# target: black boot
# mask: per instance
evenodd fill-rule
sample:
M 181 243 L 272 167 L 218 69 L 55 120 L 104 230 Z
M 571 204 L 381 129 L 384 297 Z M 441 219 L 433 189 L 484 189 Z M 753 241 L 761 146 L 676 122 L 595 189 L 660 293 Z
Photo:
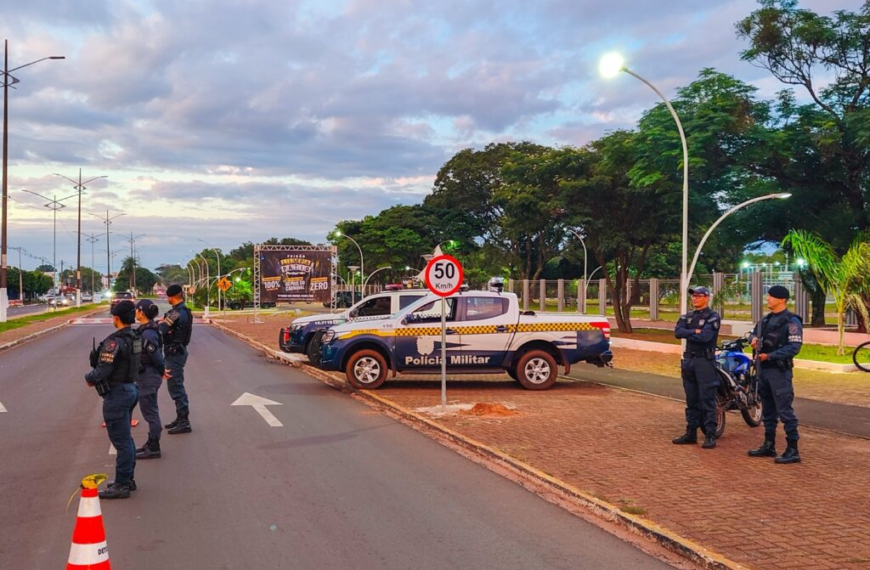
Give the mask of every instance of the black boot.
M 130 484 L 129 485 L 129 490 L 131 491 L 135 491 L 137 490 L 137 486 L 135 480 L 131 480 Z M 115 482 L 110 480 L 107 484 L 107 488 L 114 486 Z
M 175 434 L 190 433 L 192 430 L 187 414 L 179 415 L 179 416 L 174 427 L 168 429 L 168 434 Z
M 768 439 L 766 438 L 763 444 L 758 448 L 749 450 L 747 454 L 751 457 L 776 457 L 775 442 L 773 439 Z
M 687 429 L 686 433 L 679 437 L 672 440 L 672 443 L 677 445 L 686 444 L 697 444 L 697 430 L 693 429 Z
M 177 414 L 177 416 L 175 420 L 169 423 L 164 425 L 164 428 L 169 429 L 175 428 L 178 424 L 180 422 L 181 418 L 180 414 Z
M 150 437 L 144 446 L 136 451 L 136 459 L 144 459 L 161 458 L 161 453 L 159 439 L 155 439 Z
M 716 447 L 716 439 L 715 435 L 709 433 L 705 436 L 705 440 L 701 447 L 704 449 L 711 449 Z
M 780 464 L 800 463 L 801 459 L 798 451 L 797 440 L 787 440 L 787 447 L 782 456 L 774 458 L 775 463 Z
M 132 488 L 131 484 L 114 484 L 107 486 L 106 490 L 99 492 L 99 499 L 122 499 L 129 498 Z

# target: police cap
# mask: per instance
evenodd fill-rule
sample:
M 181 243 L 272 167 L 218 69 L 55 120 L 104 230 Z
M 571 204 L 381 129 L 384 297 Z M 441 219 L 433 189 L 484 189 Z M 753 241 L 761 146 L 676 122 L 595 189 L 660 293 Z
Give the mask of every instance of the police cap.
M 111 307 L 111 311 L 110 311 L 113 316 L 117 316 L 121 317 L 135 312 L 136 306 L 132 301 L 128 300 L 122 300 Z
M 688 289 L 689 294 L 695 294 L 707 296 L 709 297 L 711 293 L 707 287 L 703 286 L 697 286 Z
M 150 318 L 155 317 L 158 311 L 154 302 L 148 299 L 142 299 L 137 301 L 135 305 L 135 309 L 141 311 Z
M 183 291 L 181 286 L 177 284 L 172 284 L 174 285 L 170 285 L 166 291 L 166 295 L 169 297 L 175 297 L 181 295 Z
M 768 295 L 772 297 L 777 299 L 788 300 L 790 295 L 788 290 L 786 287 L 779 285 L 770 287 L 768 291 Z

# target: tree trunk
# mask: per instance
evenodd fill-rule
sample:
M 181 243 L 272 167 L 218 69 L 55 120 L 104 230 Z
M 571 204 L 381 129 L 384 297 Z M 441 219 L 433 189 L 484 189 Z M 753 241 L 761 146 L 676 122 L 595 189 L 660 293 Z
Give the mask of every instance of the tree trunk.
M 624 263 L 621 263 L 616 273 L 616 282 L 612 284 L 608 283 L 611 293 L 611 301 L 614 308 L 614 313 L 617 323 L 618 329 L 624 333 L 633 333 L 633 328 L 631 323 L 630 308 L 631 304 L 629 299 L 625 299 L 625 285 L 627 278 L 627 273 L 623 267 Z
M 813 291 L 811 294 L 812 314 L 811 325 L 814 327 L 825 327 L 825 309 L 826 293 L 823 291 Z

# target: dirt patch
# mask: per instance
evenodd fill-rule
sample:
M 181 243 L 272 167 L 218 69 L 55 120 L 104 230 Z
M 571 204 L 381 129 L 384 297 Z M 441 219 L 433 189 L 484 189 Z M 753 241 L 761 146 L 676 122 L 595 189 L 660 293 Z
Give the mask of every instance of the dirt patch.
M 471 409 L 459 411 L 458 415 L 465 416 L 492 417 L 507 417 L 519 415 L 519 412 L 511 409 L 500 403 L 476 403 Z

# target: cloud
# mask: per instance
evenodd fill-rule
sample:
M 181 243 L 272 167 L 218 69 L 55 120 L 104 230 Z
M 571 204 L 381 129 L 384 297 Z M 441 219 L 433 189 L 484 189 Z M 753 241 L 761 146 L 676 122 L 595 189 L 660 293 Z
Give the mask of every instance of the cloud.
M 21 82 L 10 93 L 10 174 L 16 185 L 50 193 L 59 188 L 48 173 L 78 170 L 109 175 L 109 182 L 87 195 L 87 211 L 127 212 L 116 228 L 167 237 L 142 250 L 156 265 L 180 243 L 208 233 L 221 247 L 272 236 L 295 236 L 319 242 L 337 219 L 365 217 L 393 204 L 420 202 L 440 166 L 460 149 L 499 141 L 530 140 L 545 144 L 583 144 L 614 128 L 628 128 L 659 99 L 647 88 L 627 75 L 606 82 L 597 76 L 597 59 L 605 51 L 622 50 L 633 68 L 670 95 L 693 80 L 703 67 L 713 67 L 758 85 L 765 97 L 781 88 L 767 73 L 739 59 L 744 43 L 735 36 L 734 23 L 759 6 L 752 0 L 650 2 L 646 0 L 543 0 L 531 4 L 517 0 L 448 0 L 426 3 L 403 0 L 244 0 L 180 2 L 176 0 L 0 1 L 13 62 L 26 62 L 59 53 L 68 59 L 44 62 L 19 70 Z M 37 237 L 39 204 L 14 194 L 28 205 L 14 218 L 25 236 Z M 826 13 L 835 9 L 857 9 L 862 1 L 803 0 L 800 6 Z

